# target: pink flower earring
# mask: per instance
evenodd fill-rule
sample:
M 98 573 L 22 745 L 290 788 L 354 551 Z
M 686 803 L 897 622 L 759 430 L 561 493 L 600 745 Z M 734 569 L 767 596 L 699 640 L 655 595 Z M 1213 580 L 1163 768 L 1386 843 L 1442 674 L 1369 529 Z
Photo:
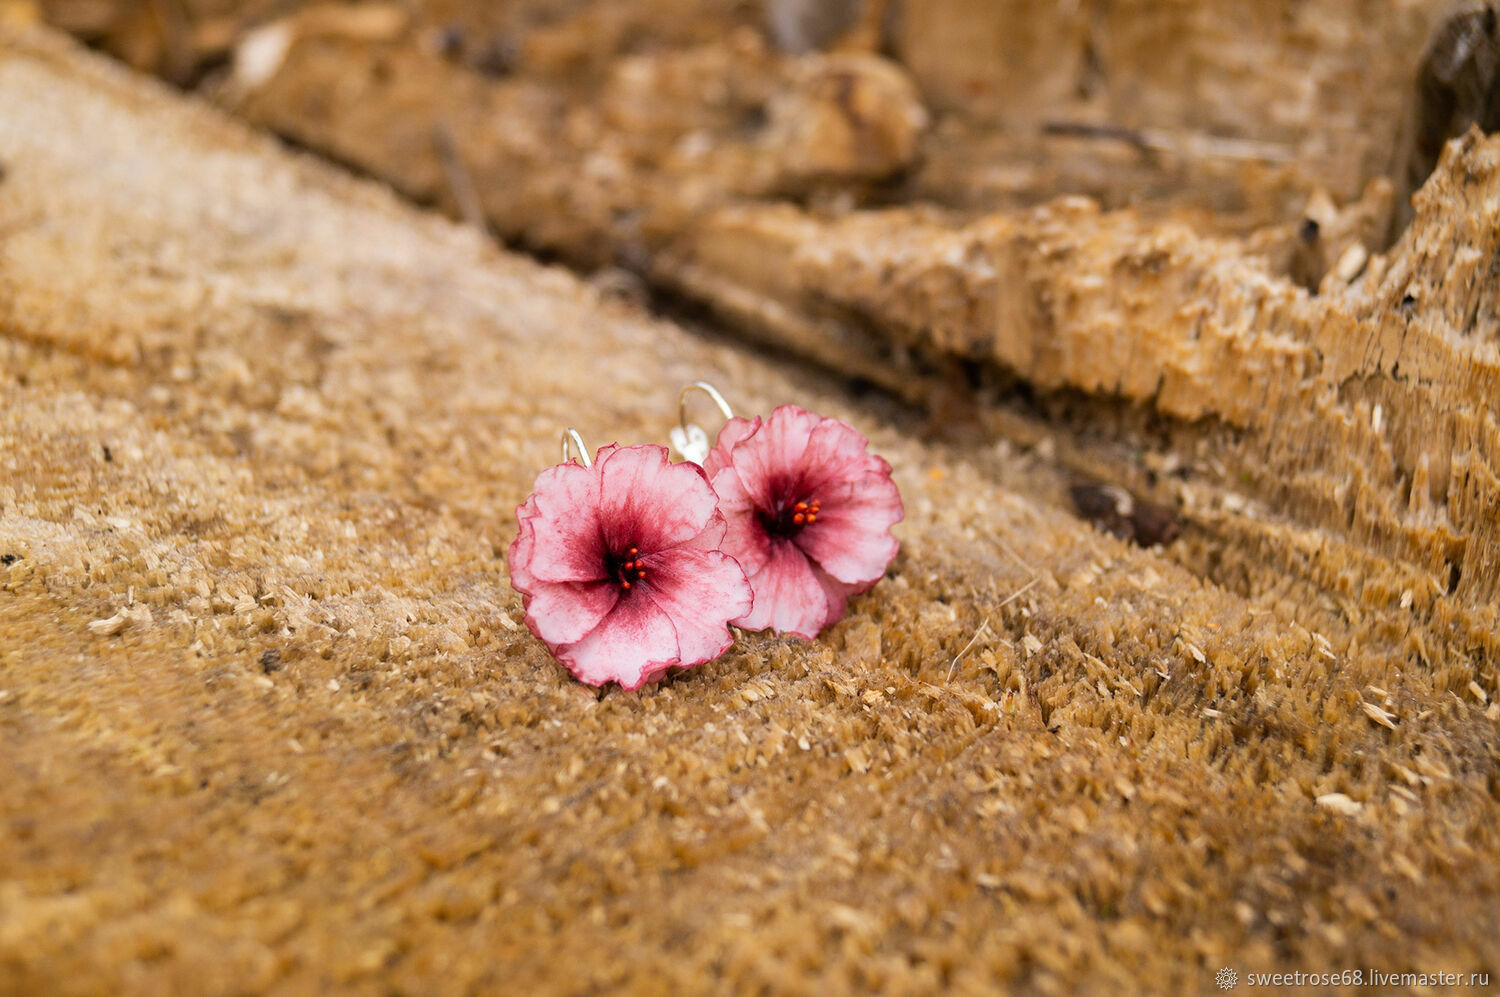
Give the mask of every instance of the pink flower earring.
M 570 427 L 562 437 L 562 463 L 540 473 L 529 498 L 516 510 L 520 530 L 507 555 L 511 584 L 522 596 L 528 627 L 579 680 L 596 686 L 615 681 L 628 691 L 661 678 L 671 668 L 689 668 L 720 656 L 733 642 L 727 623 L 752 611 L 752 591 L 737 562 L 721 550 L 727 525 L 703 468 L 693 463 L 672 464 L 664 447 L 607 445 L 590 461 L 579 434 Z M 582 462 L 569 459 L 570 443 Z
M 679 399 L 680 428 L 672 433 L 673 445 L 690 460 L 705 448 L 699 463 L 718 496 L 719 508 L 728 525 L 722 549 L 741 564 L 755 596 L 750 609 L 730 622 L 748 630 L 774 629 L 810 638 L 845 615 L 848 597 L 870 590 L 881 578 L 900 547 L 890 530 L 905 514 L 888 462 L 867 452 L 868 440 L 846 422 L 813 414 L 793 405 L 779 406 L 765 420 L 736 418 L 721 395 L 708 384 L 697 382 L 684 388 Z M 696 389 L 713 399 L 728 420 L 710 449 L 704 431 L 686 423 L 686 398 Z

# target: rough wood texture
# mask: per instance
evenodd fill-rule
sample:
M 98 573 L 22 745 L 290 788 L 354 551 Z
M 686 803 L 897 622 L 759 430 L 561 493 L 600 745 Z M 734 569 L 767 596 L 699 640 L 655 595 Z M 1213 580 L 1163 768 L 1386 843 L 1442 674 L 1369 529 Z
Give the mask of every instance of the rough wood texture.
M 1072 415 L 1066 465 L 1171 503 L 1209 535 L 1220 577 L 1274 567 L 1353 607 L 1416 606 L 1422 631 L 1463 659 L 1494 654 L 1495 430 L 1484 401 L 1495 377 L 1488 261 L 1494 252 L 1491 155 L 1471 140 L 1422 196 L 1426 211 L 1388 256 L 1378 256 L 1392 210 L 1392 185 L 1372 149 L 1391 151 L 1432 11 L 1387 5 L 1364 21 L 1335 3 L 1303 6 L 1225 66 L 1199 73 L 1238 22 L 1214 4 L 1165 6 L 1153 17 L 1078 10 L 1062 50 L 1090 45 L 1075 34 L 1130 25 L 1099 100 L 1140 94 L 1138 123 L 1224 133 L 1242 142 L 1282 142 L 1304 177 L 1290 188 L 1257 168 L 1235 178 L 1241 201 L 1262 200 L 1253 216 L 1282 219 L 1242 238 L 1203 232 L 1191 195 L 1145 212 L 1104 211 L 1077 199 L 976 219 L 927 206 L 878 213 L 847 210 L 878 179 L 917 169 L 924 155 L 1015 141 L 1016 120 L 1061 111 L 1041 72 L 1028 101 L 990 101 L 989 94 L 1018 96 L 1021 81 L 984 76 L 972 106 L 958 107 L 946 88 L 992 61 L 920 59 L 940 22 L 983 42 L 997 12 L 954 0 L 949 21 L 896 17 L 897 53 L 912 71 L 868 55 L 781 56 L 756 36 L 601 60 L 597 84 L 565 95 L 539 72 L 497 83 L 415 45 L 408 25 L 375 42 L 313 9 L 259 30 L 277 58 L 240 64 L 221 94 L 246 116 L 390 179 L 421 200 L 444 202 L 451 184 L 422 130 L 450 125 L 488 216 L 507 236 L 591 265 L 617 261 L 787 349 L 928 403 L 975 366 L 1044 393 L 1071 392 L 1099 402 Z M 1259 117 L 1293 81 L 1317 98 L 1286 122 Z M 1140 406 L 1155 423 L 1123 426 L 1102 446 L 1124 403 Z M 1337 85 L 1364 58 L 1380 67 L 1360 88 Z M 1341 209 L 1325 190 L 1307 194 L 1310 175 L 1359 200 Z M 1306 50 L 1321 53 L 1304 78 L 1282 71 Z M 1036 439 L 1038 427 L 1015 431 L 982 414 L 995 434 Z M 1041 6 L 1012 12 L 1020 24 L 1051 22 Z M 1295 216 L 1274 205 L 1288 188 L 1303 191 Z M 1228 104 L 1200 100 L 1204 86 L 1243 96 Z M 1370 122 L 1359 142 L 1336 139 L 1353 121 Z M 948 117 L 924 134 L 928 105 Z M 1353 577 L 1344 568 L 1351 558 L 1369 562 Z M 942 198 L 965 201 L 956 180 Z M 1189 481 L 1156 470 L 1182 467 Z
M 994 4 L 979 0 L 913 0 L 900 4 L 892 39 L 894 56 L 909 68 L 936 108 L 989 123 L 1005 134 L 1026 134 L 1047 120 L 1072 119 L 1137 129 L 1174 131 L 1184 147 L 1197 140 L 1234 139 L 1267 145 L 1267 161 L 1281 163 L 1344 200 L 1356 198 L 1369 178 L 1388 172 L 1410 86 L 1427 35 L 1445 11 L 1442 3 L 1270 0 L 1250 4 L 1233 0 L 1089 0 L 1065 4 L 1034 0 Z M 1222 169 L 1209 154 L 1200 168 Z
M 830 278 L 814 301 L 787 267 L 713 269 L 753 310 L 793 306 L 828 328 L 929 365 L 925 335 L 961 357 L 999 357 L 1042 385 L 1033 411 L 968 409 L 968 429 L 846 391 L 845 386 L 603 302 L 570 275 L 530 264 L 41 35 L 0 35 L 0 748 L 0 989 L 16 992 L 404 992 L 765 989 L 812 992 L 1203 991 L 1217 968 L 1500 971 L 1500 721 L 1493 649 L 1472 631 L 1496 578 L 1480 501 L 1493 501 L 1493 284 L 1485 281 L 1496 224 L 1495 142 L 1473 139 L 1452 150 L 1406 243 L 1347 290 L 1311 298 L 1221 241 L 1068 202 L 963 227 L 917 218 L 929 235 L 896 260 L 880 214 L 825 221 L 790 208 L 751 210 L 737 225 Z M 597 442 L 662 438 L 682 380 L 711 377 L 748 412 L 790 399 L 856 421 L 892 462 L 910 513 L 892 576 L 816 643 L 747 636 L 725 659 L 639 695 L 596 694 L 572 683 L 523 629 L 500 562 L 516 504 L 570 422 Z M 1189 504 L 1189 529 L 1165 552 L 1119 542 L 1072 515 L 1066 494 L 1074 466 L 1125 474 L 1187 475 L 1228 514 L 1237 488 L 1270 505 L 1287 488 L 1306 518 L 1217 519 Z M 1309 428 L 1330 465 L 1361 468 L 1351 492 L 1317 478 L 1269 428 L 1274 416 Z M 1058 296 L 1041 300 L 983 273 L 986 258 Z M 1053 319 L 1055 342 L 1030 340 L 1011 307 Z M 972 300 L 995 310 L 991 320 L 923 324 Z M 1271 394 L 1258 406 L 1233 393 L 1252 361 Z M 703 255 L 736 231 L 725 208 L 700 234 Z M 1472 434 L 1443 461 L 1429 445 L 1441 430 Z M 1402 572 L 1421 584 L 1376 596 L 1376 581 Z M 868 278 L 883 257 L 906 295 Z M 1119 356 L 1116 376 L 1089 355 L 1102 343 Z M 1166 379 L 1138 372 L 1137 353 L 1163 361 Z M 1449 557 L 1431 536 L 1470 535 Z
M 1500 434 L 1490 402 L 1500 391 L 1500 337 L 1495 274 L 1500 271 L 1500 145 L 1473 132 L 1453 146 L 1417 199 L 1417 218 L 1389 256 L 1375 256 L 1349 286 L 1333 276 L 1315 296 L 1278 277 L 1236 243 L 1199 237 L 1181 225 L 1144 224 L 1131 213 L 1102 213 L 1089 202 L 1069 201 L 956 229 L 903 212 L 858 213 L 824 224 L 795 211 L 752 208 L 717 213 L 683 242 L 692 249 L 658 259 L 655 274 L 707 299 L 733 303 L 725 313 L 791 347 L 819 341 L 837 365 L 848 351 L 866 376 L 920 392 L 923 372 L 901 357 L 953 357 L 994 366 L 1040 390 L 1136 404 L 1161 417 L 1151 430 L 1125 428 L 1120 440 L 1146 452 L 1115 460 L 1111 476 L 1137 487 L 1169 463 L 1187 472 L 1154 476 L 1190 518 L 1290 572 L 1305 574 L 1361 611 L 1409 607 L 1455 656 L 1495 660 L 1500 556 Z M 1081 437 L 1094 410 L 1085 405 L 1069 422 Z M 865 333 L 849 348 L 828 329 Z M 1355 573 L 1343 568 L 1352 555 L 1368 565 Z
M 388 180 L 409 196 L 426 203 L 452 204 L 450 176 L 432 136 L 438 127 L 448 131 L 462 169 L 471 175 L 485 211 L 502 237 L 590 268 L 617 262 L 641 270 L 651 254 L 692 226 L 699 214 L 730 201 L 811 195 L 829 183 L 851 187 L 887 179 L 912 165 L 926 115 L 907 76 L 887 60 L 856 54 L 782 57 L 749 30 L 723 42 L 610 61 L 585 98 L 543 76 L 494 81 L 422 48 L 407 33 L 377 43 L 316 18 L 313 10 L 260 29 L 241 48 L 237 68 L 219 92 L 220 99 L 245 117 Z
M 928 200 L 968 211 L 1028 206 L 1061 193 L 1087 194 L 1110 207 L 1132 204 L 1194 214 L 1198 224 L 1239 231 L 1290 218 L 1320 189 L 1342 202 L 1357 198 L 1372 178 L 1396 173 L 1407 145 L 1430 146 L 1431 113 L 1402 131 L 1427 40 L 1446 36 L 1451 5 L 1390 0 L 1099 2 L 840 0 L 594 0 L 584 4 L 537 0 L 490 4 L 457 0 L 348 4 L 294 0 L 185 0 L 145 5 L 117 0 L 38 0 L 51 21 L 172 79 L 216 87 L 218 61 L 243 55 L 246 38 L 275 25 L 293 42 L 286 61 L 255 82 L 273 87 L 246 112 L 268 125 L 374 170 L 410 192 L 423 186 L 415 165 L 433 153 L 427 138 L 390 134 L 394 120 L 456 120 L 483 187 L 503 189 L 537 169 L 581 182 L 577 150 L 594 151 L 607 162 L 622 141 L 633 151 L 611 173 L 635 213 L 652 208 L 637 172 L 674 174 L 667 150 L 712 150 L 754 137 L 777 83 L 765 60 L 744 62 L 747 36 L 784 52 L 817 62 L 826 52 L 879 60 L 914 83 L 931 120 L 917 157 L 900 162 L 899 176 L 871 191 L 860 176 L 824 175 L 847 198 Z M 528 230 L 544 220 L 590 215 L 591 203 L 507 198 L 490 206 L 501 231 L 589 261 L 607 215 L 591 219 L 596 235 L 559 245 Z M 621 94 L 650 101 L 670 130 L 638 135 L 592 113 L 616 98 L 623 73 L 636 87 Z M 339 124 L 359 114 L 380 116 L 387 128 L 353 132 Z M 549 148 L 517 148 L 506 134 L 549 134 Z M 701 184 L 718 173 L 711 159 L 691 165 Z M 1442 59 L 1484 75 L 1450 45 Z M 1462 94 L 1463 124 L 1485 114 Z M 853 122 L 876 120 L 854 103 L 844 108 Z M 730 129 L 710 124 L 712 110 L 729 111 Z M 476 91 L 492 95 L 480 104 L 502 113 L 476 116 Z M 404 148 L 405 168 L 391 169 L 384 157 Z M 570 107 L 566 128 L 558 119 L 558 103 Z M 1441 114 L 1445 135 L 1456 122 Z M 747 88 L 746 73 L 765 77 Z

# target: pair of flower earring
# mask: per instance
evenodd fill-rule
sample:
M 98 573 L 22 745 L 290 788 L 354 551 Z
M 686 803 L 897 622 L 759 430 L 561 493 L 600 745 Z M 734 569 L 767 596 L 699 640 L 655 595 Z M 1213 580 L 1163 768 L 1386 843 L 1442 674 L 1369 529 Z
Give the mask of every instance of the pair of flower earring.
M 609 444 L 590 459 L 576 429 L 563 433 L 561 463 L 539 474 L 530 497 L 516 510 L 520 530 L 507 555 L 511 584 L 522 595 L 528 627 L 580 681 L 597 686 L 614 681 L 629 690 L 722 655 L 733 642 L 729 624 L 748 630 L 772 629 L 810 638 L 845 615 L 847 599 L 878 583 L 899 548 L 889 529 L 903 518 L 903 506 L 887 461 L 867 452 L 868 440 L 847 423 L 783 404 L 765 418 L 736 418 L 720 393 L 705 382 L 694 382 L 679 397 L 680 427 L 670 435 L 684 462 L 673 463 L 665 446 Z M 686 401 L 695 389 L 709 395 L 727 420 L 711 448 L 702 429 L 686 424 Z

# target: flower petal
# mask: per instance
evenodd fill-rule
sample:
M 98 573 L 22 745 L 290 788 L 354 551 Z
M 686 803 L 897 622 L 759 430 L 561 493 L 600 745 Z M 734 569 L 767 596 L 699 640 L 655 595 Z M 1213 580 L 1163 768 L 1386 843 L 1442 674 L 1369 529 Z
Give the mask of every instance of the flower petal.
M 737 471 L 732 467 L 725 467 L 714 476 L 713 485 L 719 497 L 719 510 L 726 522 L 726 532 L 722 541 L 723 550 L 738 561 L 748 576 L 762 571 L 770 555 L 770 539 L 763 526 L 755 502 L 747 492 Z
M 825 615 L 820 630 L 842 620 L 847 611 L 847 601 L 850 597 L 867 591 L 873 586 L 874 582 L 857 585 L 852 585 L 841 582 L 826 573 L 813 562 L 812 567 L 814 574 L 823 590 L 825 598 Z
M 850 584 L 872 583 L 880 578 L 899 549 L 899 543 L 888 530 L 905 516 L 898 489 L 887 473 L 867 473 L 859 478 L 832 483 L 818 495 L 822 504 L 815 523 L 804 528 L 795 538 L 795 544 L 824 570 L 839 581 Z
M 536 580 L 529 567 L 534 557 L 534 528 L 530 521 L 535 515 L 534 501 L 529 500 L 517 509 L 517 516 L 519 523 L 518 533 L 507 552 L 507 569 L 512 587 L 523 594 L 528 594 L 535 588 Z
M 676 631 L 666 613 L 652 600 L 636 592 L 629 597 L 621 599 L 599 625 L 579 642 L 555 649 L 556 657 L 581 681 L 596 686 L 615 681 L 627 690 L 632 690 L 659 677 L 678 663 Z
M 889 478 L 890 466 L 884 460 L 867 452 L 868 442 L 865 436 L 843 421 L 832 418 L 823 418 L 812 431 L 802 458 L 801 486 L 806 490 L 806 497 L 817 497 L 827 503 L 827 498 L 822 493 L 840 482 L 859 478 L 869 473 L 882 473 Z
M 729 454 L 735 446 L 760 428 L 762 421 L 758 416 L 752 420 L 736 417 L 729 419 L 721 430 L 712 449 L 703 462 L 702 466 L 707 477 L 711 482 L 717 472 L 730 464 Z
M 529 554 L 522 565 L 522 571 L 543 582 L 582 582 L 603 580 L 607 575 L 601 529 L 599 476 L 595 470 L 573 463 L 563 463 L 542 472 L 537 478 L 531 498 L 518 511 L 518 519 L 529 506 L 535 511 L 525 520 L 532 528 L 532 539 L 520 553 Z
M 668 550 L 721 551 L 727 529 L 727 524 L 723 515 L 716 510 L 710 520 L 701 533 Z
M 815 637 L 828 619 L 830 607 L 828 596 L 805 555 L 792 544 L 782 539 L 770 542 L 770 555 L 761 571 L 749 578 L 754 592 L 754 603 L 749 613 L 732 622 L 750 631 L 770 628 L 808 638 Z
M 642 445 L 602 450 L 597 466 L 601 474 L 600 494 L 601 520 L 604 539 L 610 550 L 618 552 L 630 546 L 653 552 L 671 548 L 698 536 L 712 519 L 718 501 L 700 466 L 689 462 L 671 464 L 666 447 Z
M 739 475 L 744 489 L 758 508 L 768 510 L 785 503 L 799 486 L 805 469 L 804 457 L 810 438 L 821 417 L 794 406 L 784 405 L 773 410 L 758 430 L 741 441 L 730 452 L 730 462 Z
M 533 632 L 551 648 L 580 641 L 600 624 L 619 600 L 620 590 L 612 580 L 587 583 L 539 583 L 528 597 L 526 607 L 526 622 Z
M 648 581 L 644 591 L 671 620 L 677 634 L 680 666 L 686 667 L 716 658 L 726 650 L 733 641 L 726 622 L 749 611 L 752 605 L 752 591 L 742 569 L 734 559 L 723 552 L 680 548 L 645 559 Z

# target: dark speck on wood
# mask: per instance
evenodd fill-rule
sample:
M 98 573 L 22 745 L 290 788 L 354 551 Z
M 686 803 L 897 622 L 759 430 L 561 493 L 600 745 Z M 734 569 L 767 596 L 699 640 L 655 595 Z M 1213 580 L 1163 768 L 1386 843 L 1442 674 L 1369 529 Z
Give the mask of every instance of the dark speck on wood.
M 1169 542 L 1180 534 L 1181 528 L 1176 512 L 1166 507 L 1139 499 L 1119 486 L 1095 482 L 1085 482 L 1070 486 L 1069 493 L 1078 514 L 1095 524 L 1098 528 L 1122 539 L 1128 539 L 1146 547 Z

